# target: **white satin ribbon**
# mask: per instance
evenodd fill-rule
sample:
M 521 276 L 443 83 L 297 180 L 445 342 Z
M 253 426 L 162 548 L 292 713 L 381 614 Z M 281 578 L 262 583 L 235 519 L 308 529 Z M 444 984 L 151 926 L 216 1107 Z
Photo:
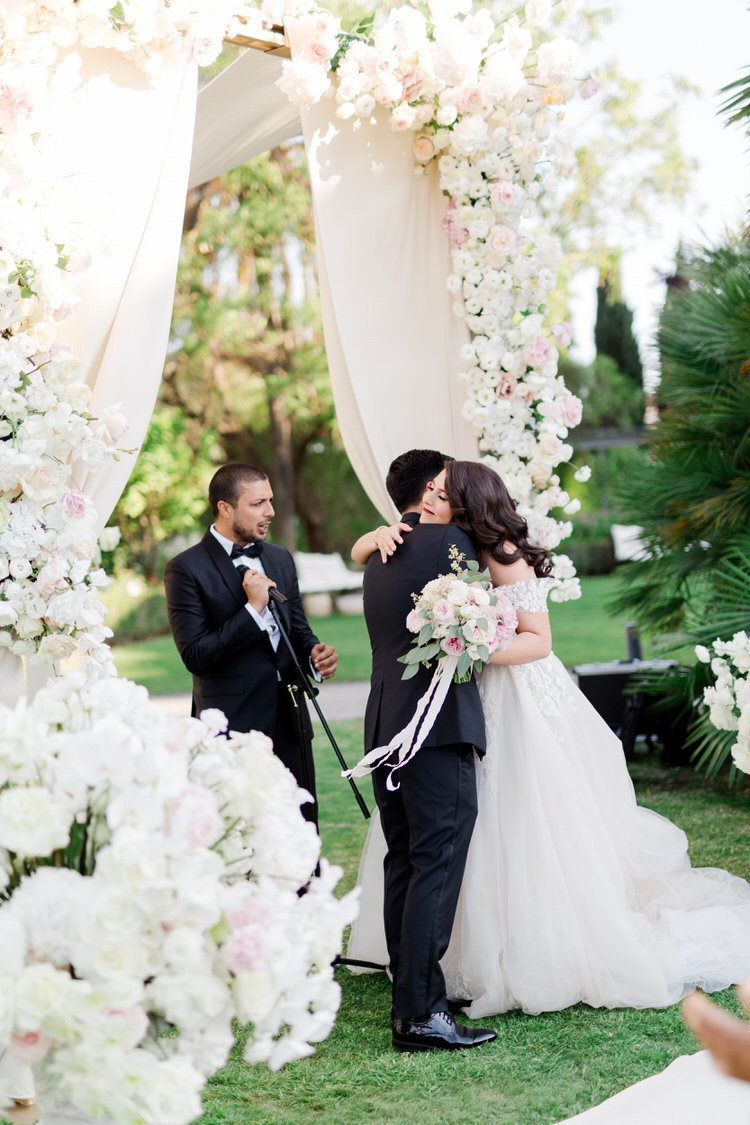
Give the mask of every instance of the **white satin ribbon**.
M 395 735 L 386 746 L 377 747 L 368 752 L 352 769 L 342 772 L 342 776 L 349 778 L 363 777 L 396 754 L 397 761 L 391 766 L 386 783 L 388 789 L 394 790 L 398 787 L 392 775 L 415 757 L 433 726 L 445 700 L 458 664 L 458 658 L 452 655 L 440 658 L 427 690 L 420 699 L 414 715 L 407 726 Z

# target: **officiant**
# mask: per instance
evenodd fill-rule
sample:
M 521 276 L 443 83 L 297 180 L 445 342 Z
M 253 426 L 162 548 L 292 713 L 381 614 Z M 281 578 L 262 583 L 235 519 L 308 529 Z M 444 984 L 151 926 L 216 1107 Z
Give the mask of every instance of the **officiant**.
M 336 673 L 338 656 L 332 647 L 319 641 L 311 629 L 303 609 L 293 557 L 287 549 L 266 541 L 274 511 L 272 487 L 265 471 L 245 463 L 227 463 L 217 471 L 210 482 L 208 495 L 213 521 L 200 542 L 169 561 L 164 574 L 170 629 L 182 659 L 193 678 L 192 715 L 213 707 L 225 713 L 230 731 L 260 730 L 272 739 L 274 752 L 315 800 L 301 807 L 306 818 L 317 823 L 315 781 L 310 744 L 312 729 L 303 693 L 296 686 L 299 674 L 273 615 L 277 613 L 300 665 L 317 680 L 327 680 Z M 285 601 L 269 610 L 269 588 L 284 594 Z

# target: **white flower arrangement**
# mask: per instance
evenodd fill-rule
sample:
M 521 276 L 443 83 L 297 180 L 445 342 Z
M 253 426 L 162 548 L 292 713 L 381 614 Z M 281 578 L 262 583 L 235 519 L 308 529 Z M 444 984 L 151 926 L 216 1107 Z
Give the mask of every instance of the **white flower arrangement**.
M 733 760 L 738 769 L 750 774 L 750 638 L 746 632 L 742 631 L 735 634 L 730 641 L 715 640 L 712 645 L 713 652 L 704 646 L 696 646 L 696 654 L 701 662 L 709 664 L 716 679 L 715 684 L 704 689 L 703 701 L 708 708 L 711 723 L 719 730 L 738 732 L 731 751 Z
M 508 598 L 492 587 L 489 572 L 480 572 L 478 564 L 471 559 L 463 567 L 457 563 L 453 573 L 439 576 L 426 584 L 415 600 L 415 606 L 406 619 L 407 629 L 416 634 L 413 648 L 398 659 L 406 665 L 402 678 L 406 679 L 416 674 L 419 664 L 428 664 L 434 659 L 456 658 L 455 682 L 463 682 L 490 660 L 494 652 L 503 650 L 514 636 L 518 623 L 516 612 Z
M 561 107 L 576 91 L 577 44 L 567 38 L 553 38 L 534 47 L 534 30 L 549 17 L 550 0 L 535 0 L 495 21 L 487 9 L 473 10 L 469 0 L 444 0 L 421 9 L 409 6 L 392 8 L 373 32 L 370 18 L 351 33 L 342 32 L 339 19 L 314 6 L 301 4 L 285 18 L 293 55 L 278 84 L 298 104 L 310 104 L 327 95 L 335 99 L 339 118 L 370 118 L 376 106 L 386 107 L 393 129 L 414 131 L 415 171 L 422 173 L 436 159 L 443 191 L 448 199 L 442 226 L 451 243 L 453 269 L 446 286 L 456 297 L 454 312 L 466 321 L 473 340 L 464 350 L 461 378 L 468 390 L 464 412 L 480 432 L 479 445 L 485 461 L 501 474 L 529 527 L 531 539 L 552 551 L 572 532 L 570 522 L 550 514 L 559 509 L 565 516 L 571 501 L 554 469 L 573 455 L 567 433 L 581 421 L 582 406 L 557 373 L 558 348 L 571 342 L 567 323 L 545 328 L 546 300 L 555 285 L 561 252 L 558 240 L 545 233 L 544 199 L 557 190 L 560 172 L 570 159 L 569 148 L 555 133 Z M 567 557 L 560 567 L 552 556 L 556 601 L 580 596 L 580 585 Z M 575 0 L 567 0 L 567 11 L 575 10 Z M 595 90 L 584 84 L 584 96 Z
M 95 680 L 72 672 L 39 692 L 32 710 L 0 708 L 0 996 L 0 1046 L 35 1064 L 43 1082 L 86 1114 L 106 1112 L 118 1122 L 186 1125 L 201 1113 L 200 1092 L 206 1078 L 223 1064 L 233 1041 L 232 1020 L 253 1024 L 244 1058 L 276 1068 L 306 1055 L 330 1032 L 340 999 L 331 964 L 341 945 L 342 932 L 355 913 L 354 896 L 338 900 L 332 894 L 341 872 L 322 861 L 320 877 L 312 875 L 320 853 L 317 833 L 298 808 L 305 795 L 272 752 L 270 740 L 255 732 L 222 738 L 223 716 L 207 711 L 202 721 L 163 715 L 141 686 L 107 675 Z

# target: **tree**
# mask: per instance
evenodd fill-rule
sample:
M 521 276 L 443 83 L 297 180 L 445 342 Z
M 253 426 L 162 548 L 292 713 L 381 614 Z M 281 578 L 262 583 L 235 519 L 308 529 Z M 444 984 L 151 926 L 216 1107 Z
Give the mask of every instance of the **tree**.
M 207 185 L 190 201 L 190 227 L 184 239 L 173 322 L 174 348 L 166 367 L 160 399 L 215 430 L 225 459 L 250 461 L 268 468 L 276 495 L 275 538 L 293 549 L 297 543 L 299 522 L 308 549 L 326 552 L 349 544 L 350 533 L 341 517 L 345 495 L 356 527 L 367 526 L 377 517 L 344 456 L 338 434 L 322 336 L 315 273 L 312 208 L 304 152 L 299 144 L 279 148 Z M 335 464 L 335 473 L 321 471 L 327 461 Z
M 605 275 L 597 289 L 597 313 L 595 325 L 595 344 L 598 356 L 606 356 L 614 361 L 619 372 L 631 380 L 641 389 L 643 372 L 638 346 L 632 331 L 633 315 L 626 303 L 617 295 L 611 281 Z
M 630 475 L 622 500 L 626 521 L 642 525 L 651 558 L 628 565 L 628 584 L 618 596 L 618 606 L 635 614 L 644 626 L 655 633 L 684 627 L 692 619 L 711 612 L 711 575 L 731 550 L 741 549 L 750 519 L 750 245 L 737 238 L 718 248 L 700 251 L 682 266 L 685 283 L 671 287 L 661 319 L 658 340 L 662 373 L 659 395 L 661 417 L 649 442 L 650 462 Z

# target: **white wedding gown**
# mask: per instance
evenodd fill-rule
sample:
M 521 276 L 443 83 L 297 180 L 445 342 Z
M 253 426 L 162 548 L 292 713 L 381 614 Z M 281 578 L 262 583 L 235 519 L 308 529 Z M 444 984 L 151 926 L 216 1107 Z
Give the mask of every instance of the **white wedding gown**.
M 750 976 L 750 884 L 718 868 L 691 869 L 686 834 L 661 815 L 638 806 L 619 741 L 574 684 L 561 662 L 553 655 L 523 666 L 486 666 L 479 679 L 487 729 L 487 754 L 477 765 L 479 809 L 449 950 L 443 960 L 449 997 L 472 1000 L 468 1013 L 473 1019 L 519 1007 L 530 1014 L 563 1009 L 580 1001 L 592 1006 L 641 1008 L 671 1006 L 696 986 L 712 992 Z M 347 956 L 383 964 L 387 962 L 382 916 L 384 840 L 378 819 L 374 817 L 360 864 L 361 909 L 352 931 Z M 502 587 L 518 608 L 532 612 L 544 610 L 551 579 L 541 579 Z

